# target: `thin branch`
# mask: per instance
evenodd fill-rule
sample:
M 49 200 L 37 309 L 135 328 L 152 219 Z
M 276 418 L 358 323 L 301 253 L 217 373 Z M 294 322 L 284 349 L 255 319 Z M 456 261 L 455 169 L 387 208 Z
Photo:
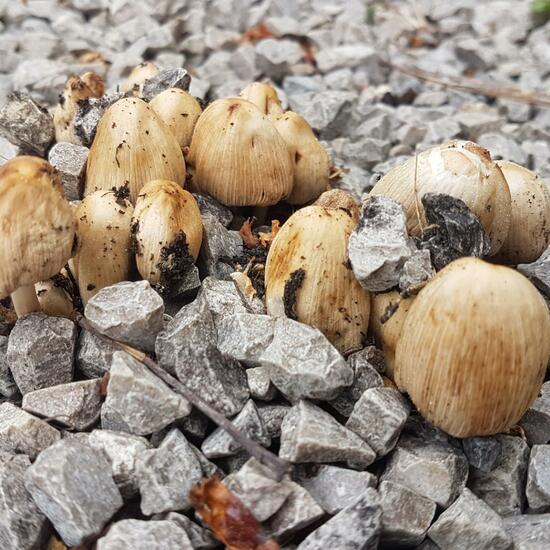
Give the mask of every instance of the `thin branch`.
M 95 329 L 80 313 L 75 313 L 75 320 L 81 328 L 90 332 L 102 340 L 127 353 L 141 363 L 176 392 L 181 395 L 199 410 L 227 432 L 252 456 L 266 466 L 273 470 L 277 480 L 279 481 L 292 469 L 290 464 L 256 442 L 251 439 L 237 428 L 234 424 L 190 390 L 178 380 L 164 370 L 154 361 L 143 352 L 128 345 L 104 335 Z
M 427 71 L 415 66 L 394 64 L 390 62 L 387 64 L 392 68 L 398 71 L 418 79 L 438 84 L 444 87 L 449 88 L 456 89 L 489 97 L 501 98 L 543 107 L 550 108 L 550 94 L 534 90 L 525 90 L 517 87 L 509 86 L 495 86 L 487 84 L 473 78 L 449 76 L 434 72 Z

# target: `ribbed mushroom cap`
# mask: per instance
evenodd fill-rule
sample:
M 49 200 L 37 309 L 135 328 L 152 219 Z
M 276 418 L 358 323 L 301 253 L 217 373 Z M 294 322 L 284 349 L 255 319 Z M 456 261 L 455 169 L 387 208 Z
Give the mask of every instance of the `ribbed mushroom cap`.
M 0 267 L 0 298 L 4 298 L 17 289 L 51 277 L 60 271 L 70 257 L 74 239 L 74 223 L 71 209 L 64 197 L 63 190 L 59 176 L 53 167 L 43 159 L 29 156 L 18 156 L 0 167 Z
M 288 196 L 292 189 L 293 181 L 293 165 L 290 154 L 284 141 L 266 115 L 262 114 L 256 106 L 246 100 L 235 98 L 214 101 L 201 115 L 195 127 L 188 160 L 194 167 L 194 182 L 200 190 L 209 194 L 226 206 L 266 206 L 275 204 Z
M 488 435 L 508 430 L 520 419 L 537 396 L 543 380 L 550 355 L 550 316 L 543 298 L 527 278 L 511 268 L 489 264 L 476 258 L 462 258 L 451 263 L 436 275 L 420 292 L 411 305 L 401 331 L 395 358 L 395 380 L 400 389 L 406 391 L 423 416 L 438 427 L 456 437 L 464 437 Z
M 88 159 L 86 176 L 85 195 L 101 189 L 108 190 L 128 185 L 130 193 L 130 200 L 134 204 L 141 187 L 149 181 L 156 179 L 167 179 L 183 185 L 185 178 L 185 163 L 180 146 L 170 130 L 147 103 L 137 98 L 124 98 L 112 105 L 101 118 Z

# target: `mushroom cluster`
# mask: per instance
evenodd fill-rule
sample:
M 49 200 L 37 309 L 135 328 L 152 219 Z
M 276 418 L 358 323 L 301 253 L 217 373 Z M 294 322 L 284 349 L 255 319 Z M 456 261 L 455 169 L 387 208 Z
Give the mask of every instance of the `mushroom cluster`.
M 535 173 L 509 161 L 493 161 L 489 152 L 473 142 L 455 140 L 421 152 L 383 176 L 364 200 L 362 210 L 356 198 L 339 189 L 330 189 L 331 160 L 306 119 L 284 107 L 273 85 L 255 82 L 243 89 L 240 96 L 214 100 L 207 107 L 179 86 L 162 89 L 151 98 L 143 92 L 160 72 L 152 63 L 137 66 L 118 95 L 109 100 L 100 77 L 92 73 L 70 78 L 54 115 L 57 141 L 78 143 L 74 125 L 85 101 L 103 99 L 103 111 L 91 142 L 81 200 L 68 204 L 57 171 L 43 159 L 21 155 L 0 167 L 0 223 L 4 234 L 0 244 L 0 298 L 10 297 L 18 316 L 42 309 L 50 315 L 69 316 L 104 287 L 127 280 L 146 279 L 166 299 L 174 299 L 187 276 L 198 269 L 202 278 L 206 273 L 201 261 L 205 247 L 218 245 L 206 234 L 197 196 L 201 194 L 230 209 L 244 242 L 244 256 L 225 258 L 237 273 L 232 276 L 242 293 L 255 298 L 270 316 L 290 318 L 318 328 L 343 356 L 361 349 L 372 339 L 384 351 L 387 375 L 429 421 L 456 437 L 492 434 L 512 428 L 538 394 L 550 356 L 550 312 L 541 294 L 513 265 L 536 261 L 550 244 L 550 193 Z M 387 292 L 373 292 L 357 274 L 349 253 L 350 236 L 364 235 L 368 252 L 381 258 L 371 272 L 394 270 Z M 393 244 L 378 237 L 372 219 L 384 205 L 368 208 L 383 195 L 402 214 L 397 257 L 389 261 Z M 432 248 L 467 236 L 460 224 L 466 212 L 483 239 L 475 259 L 458 246 L 444 267 L 432 260 Z M 441 216 L 458 216 L 435 224 L 428 207 L 441 197 L 451 198 Z M 272 227 L 255 226 L 252 216 L 260 214 Z

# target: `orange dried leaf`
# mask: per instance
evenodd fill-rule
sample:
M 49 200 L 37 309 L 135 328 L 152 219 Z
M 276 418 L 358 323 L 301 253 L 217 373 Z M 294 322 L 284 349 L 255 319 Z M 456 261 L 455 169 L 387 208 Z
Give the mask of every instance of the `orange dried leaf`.
M 243 239 L 244 243 L 248 248 L 252 248 L 256 247 L 259 243 L 258 237 L 253 234 L 252 229 L 252 223 L 250 219 L 247 219 L 240 228 L 239 233 Z
M 272 220 L 271 225 L 271 229 L 270 233 L 259 232 L 259 240 L 261 245 L 267 248 L 271 244 L 278 232 L 280 228 L 280 224 L 279 220 Z
M 253 42 L 268 38 L 270 38 L 274 36 L 272 32 L 268 28 L 265 23 L 261 22 L 247 30 L 242 36 L 241 41 L 244 42 Z
M 209 527 L 217 538 L 230 550 L 280 550 L 278 543 L 266 536 L 260 524 L 252 514 L 233 493 L 215 477 L 210 477 L 202 481 L 191 490 L 190 496 L 192 504 L 203 520 Z

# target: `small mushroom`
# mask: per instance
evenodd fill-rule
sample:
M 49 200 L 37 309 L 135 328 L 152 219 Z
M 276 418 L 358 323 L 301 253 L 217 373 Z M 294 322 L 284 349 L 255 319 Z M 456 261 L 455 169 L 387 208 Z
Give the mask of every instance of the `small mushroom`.
M 67 142 L 75 144 L 81 144 L 80 138 L 76 135 L 74 125 L 74 120 L 78 107 L 78 103 L 84 99 L 102 97 L 105 91 L 105 86 L 102 77 L 93 72 L 88 72 L 80 76 L 73 76 L 68 79 L 53 116 L 56 138 L 56 142 Z
M 122 86 L 122 92 L 132 92 L 133 95 L 137 97 L 141 97 L 145 81 L 156 76 L 159 72 L 159 68 L 152 62 L 147 61 L 138 65 L 133 69 L 125 82 Z
M 74 222 L 71 208 L 64 197 L 61 181 L 55 169 L 43 159 L 29 156 L 19 156 L 9 161 L 0 168 L 0 225 L 2 232 L 0 243 L 0 299 L 10 295 L 18 317 L 33 311 L 40 311 L 40 306 L 35 292 L 34 283 L 47 279 L 58 273 L 70 258 L 74 239 Z
M 51 316 L 71 318 L 75 309 L 72 297 L 62 282 L 67 281 L 64 270 L 61 273 L 46 281 L 36 282 L 35 289 L 41 309 L 44 313 Z
M 162 294 L 169 295 L 177 287 L 177 283 L 183 278 L 193 266 L 198 256 L 202 241 L 203 227 L 199 207 L 193 195 L 173 182 L 162 180 L 156 180 L 145 185 L 138 196 L 132 219 L 132 228 L 137 268 L 143 278 L 149 280 Z
M 125 197 L 126 194 L 123 189 L 116 191 L 97 191 L 85 197 L 77 207 L 74 214 L 77 226 L 77 245 L 72 268 L 79 287 L 81 297 L 84 304 L 102 288 L 126 280 L 130 279 L 133 263 L 131 227 L 133 208 L 131 204 Z
M 252 103 L 264 114 L 270 114 L 274 111 L 278 113 L 282 112 L 280 99 L 274 87 L 268 83 L 258 82 L 253 82 L 245 87 L 240 93 L 240 97 Z
M 351 269 L 347 255 L 347 243 L 355 223 L 347 211 L 316 206 L 309 206 L 295 212 L 281 228 L 272 243 L 268 255 L 265 272 L 267 312 L 274 316 L 286 316 L 319 328 L 341 353 L 349 353 L 362 347 L 368 330 L 370 303 L 369 293 L 360 286 Z
M 355 222 L 358 223 L 360 215 L 360 206 L 351 194 L 341 189 L 331 189 L 321 194 L 315 202 L 314 204 L 328 208 L 341 208 L 347 211 Z

